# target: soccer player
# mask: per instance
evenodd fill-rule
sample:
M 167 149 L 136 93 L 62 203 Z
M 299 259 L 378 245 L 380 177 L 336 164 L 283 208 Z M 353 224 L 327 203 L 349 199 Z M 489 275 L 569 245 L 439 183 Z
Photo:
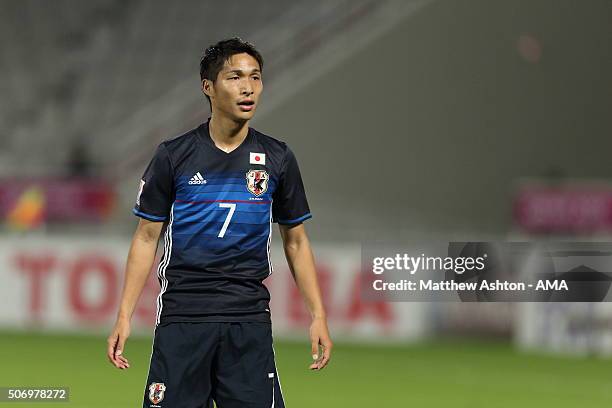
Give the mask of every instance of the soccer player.
M 107 358 L 119 369 L 130 368 L 124 353 L 126 341 L 130 333 L 130 319 L 153 263 L 159 238 L 164 230 L 164 253 L 157 269 L 161 290 L 157 298 L 157 315 L 150 366 L 142 407 L 200 408 L 212 406 L 213 400 L 219 408 L 269 407 L 284 408 L 284 404 L 274 358 L 269 305 L 270 294 L 262 282 L 271 274 L 270 247 L 272 222 L 278 222 L 287 260 L 296 283 L 312 316 L 310 331 L 312 362 L 309 369 L 320 370 L 329 362 L 332 347 L 316 275 L 313 256 L 303 222 L 311 217 L 297 161 L 286 144 L 249 127 L 263 88 L 262 80 L 263 58 L 252 45 L 237 38 L 219 42 L 206 50 L 200 64 L 201 87 L 211 106 L 211 116 L 207 122 L 180 136 L 160 144 L 143 175 L 133 212 L 141 218 L 132 241 L 127 261 L 125 280 L 117 320 L 108 341 Z

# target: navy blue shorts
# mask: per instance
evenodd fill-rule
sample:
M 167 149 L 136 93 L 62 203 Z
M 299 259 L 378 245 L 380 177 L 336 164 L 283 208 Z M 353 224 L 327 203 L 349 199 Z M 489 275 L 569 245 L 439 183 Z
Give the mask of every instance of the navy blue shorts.
M 227 323 L 204 322 L 200 323 L 168 323 L 158 325 L 155 331 L 149 374 L 144 395 L 143 408 L 213 408 L 213 400 L 218 408 L 285 408 L 275 363 L 270 323 L 250 322 L 235 322 Z

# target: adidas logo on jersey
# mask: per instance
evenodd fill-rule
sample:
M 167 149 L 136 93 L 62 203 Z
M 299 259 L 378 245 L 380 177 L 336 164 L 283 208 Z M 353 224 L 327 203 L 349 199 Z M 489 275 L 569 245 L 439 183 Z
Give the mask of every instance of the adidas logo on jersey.
M 207 182 L 200 173 L 201 172 L 197 172 L 189 181 L 188 184 L 191 185 L 199 185 L 206 184 Z

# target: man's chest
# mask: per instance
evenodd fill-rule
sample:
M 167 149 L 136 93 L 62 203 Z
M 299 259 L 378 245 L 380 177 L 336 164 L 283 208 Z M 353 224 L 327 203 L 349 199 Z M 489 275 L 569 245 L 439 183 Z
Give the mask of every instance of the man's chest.
M 218 202 L 253 203 L 271 203 L 272 197 L 278 183 L 279 174 L 277 167 L 263 149 L 255 147 L 232 152 L 228 154 L 214 151 L 199 151 L 185 158 L 176 165 L 174 182 L 175 188 L 175 195 L 177 202 L 208 203 Z

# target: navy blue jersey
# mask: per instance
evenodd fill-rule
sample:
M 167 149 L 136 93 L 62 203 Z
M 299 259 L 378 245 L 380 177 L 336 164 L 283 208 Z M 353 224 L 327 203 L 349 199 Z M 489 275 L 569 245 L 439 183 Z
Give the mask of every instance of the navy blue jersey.
M 247 137 L 239 147 L 228 154 L 216 147 L 209 133 L 208 122 L 193 130 L 159 145 L 142 178 L 134 212 L 137 216 L 153 221 L 166 222 L 163 256 L 157 271 L 161 287 L 157 302 L 157 323 L 200 321 L 270 321 L 269 304 L 269 293 L 262 282 L 272 271 L 270 259 L 271 222 L 290 225 L 297 224 L 311 217 L 298 165 L 295 157 L 286 144 L 250 128 Z

